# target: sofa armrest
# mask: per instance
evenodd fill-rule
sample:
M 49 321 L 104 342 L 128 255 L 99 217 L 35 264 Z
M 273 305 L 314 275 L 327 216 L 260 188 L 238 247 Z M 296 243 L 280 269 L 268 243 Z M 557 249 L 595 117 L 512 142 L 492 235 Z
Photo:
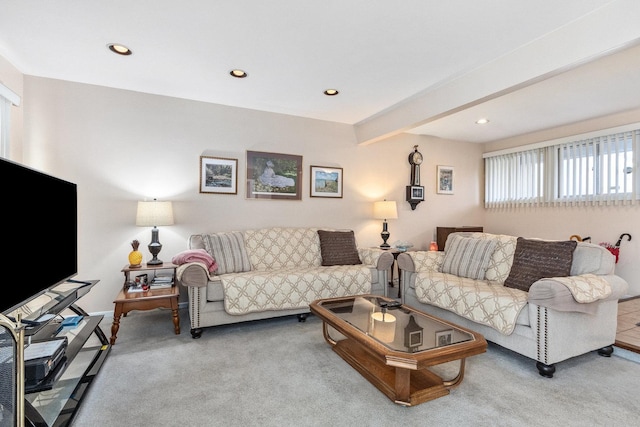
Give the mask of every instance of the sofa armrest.
M 378 270 L 383 271 L 390 269 L 394 262 L 394 258 L 392 254 L 384 250 L 377 248 L 358 248 L 359 256 L 363 264 L 373 266 Z
M 528 297 L 528 302 L 536 305 L 553 309 L 558 311 L 571 312 L 579 312 L 595 314 L 598 304 L 602 301 L 617 300 L 625 294 L 628 288 L 627 282 L 619 276 L 613 275 L 600 275 L 596 276 L 601 280 L 605 280 L 611 286 L 611 294 L 605 298 L 600 299 L 589 303 L 583 303 L 577 302 L 568 287 L 553 278 L 544 278 L 537 281 L 530 286 Z
M 407 272 L 418 272 L 431 270 L 434 271 L 439 271 L 441 267 L 444 257 L 444 252 L 438 251 L 407 251 L 409 252 L 404 252 L 398 255 L 398 268 Z
M 184 286 L 191 287 L 206 287 L 210 279 L 206 265 L 198 262 L 192 262 L 180 265 L 176 270 L 176 275 L 178 282 Z

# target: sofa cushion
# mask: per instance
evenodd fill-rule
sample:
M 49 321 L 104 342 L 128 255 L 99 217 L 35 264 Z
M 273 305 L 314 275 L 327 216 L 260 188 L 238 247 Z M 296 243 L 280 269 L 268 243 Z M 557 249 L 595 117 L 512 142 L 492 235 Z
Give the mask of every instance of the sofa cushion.
M 472 238 L 454 234 L 451 234 L 447 240 L 444 257 L 442 265 L 442 272 L 472 279 L 483 280 L 485 277 L 485 273 L 491 257 L 498 243 L 494 240 L 488 240 Z
M 244 232 L 246 250 L 253 270 L 263 271 L 296 268 L 316 267 L 321 265 L 321 259 L 319 237 L 315 228 L 271 227 L 259 229 L 251 229 Z
M 361 264 L 355 240 L 355 236 L 353 231 L 339 231 L 317 230 L 320 241 L 320 245 L 322 261 L 322 266 L 345 265 L 352 265 Z
M 572 240 L 566 241 L 549 241 L 530 239 L 526 239 L 518 237 L 512 265 L 509 275 L 505 281 L 504 286 L 518 289 L 528 292 L 531 285 L 538 280 L 542 278 L 559 277 L 565 277 L 570 275 L 574 249 L 578 243 Z
M 231 273 L 246 272 L 251 270 L 251 265 L 248 257 L 246 251 L 242 232 L 222 232 L 202 235 L 204 244 L 207 251 L 214 258 L 218 265 L 217 274 L 224 274 Z

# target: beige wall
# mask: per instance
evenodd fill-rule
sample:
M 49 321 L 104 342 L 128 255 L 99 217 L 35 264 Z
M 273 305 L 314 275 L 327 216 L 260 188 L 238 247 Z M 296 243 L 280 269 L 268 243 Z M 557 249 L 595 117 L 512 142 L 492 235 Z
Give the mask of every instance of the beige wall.
M 367 146 L 357 146 L 352 126 L 295 117 L 27 76 L 24 93 L 24 163 L 77 183 L 79 195 L 79 278 L 100 278 L 100 284 L 81 302 L 88 312 L 110 311 L 123 277 L 120 270 L 127 262 L 130 241 L 136 238 L 142 242 L 145 254 L 151 231 L 134 226 L 136 201 L 146 199 L 174 200 L 176 226 L 160 228 L 160 240 L 163 245 L 159 258 L 166 261 L 186 247 L 187 237 L 193 233 L 234 230 L 267 226 L 310 226 L 354 229 L 359 245 L 380 245 L 381 221 L 371 218 L 373 201 L 385 199 L 398 201 L 399 219 L 389 221 L 392 243 L 399 239 L 412 241 L 418 248 L 426 249 L 437 225 L 480 224 L 482 220 L 480 171 L 481 165 L 481 146 L 407 135 Z M 246 150 L 303 155 L 302 201 L 246 200 L 243 184 Z M 201 155 L 237 158 L 239 162 L 239 195 L 199 194 L 199 159 Z M 340 199 L 309 198 L 309 169 L 311 165 L 343 167 L 344 171 L 344 197 Z M 410 177 L 409 154 L 417 143 L 425 158 L 421 173 L 427 199 L 413 211 L 403 199 Z M 456 195 L 435 195 L 435 171 L 437 163 L 456 167 Z
M 160 228 L 160 237 L 163 247 L 159 257 L 165 261 L 186 248 L 187 237 L 193 233 L 234 230 L 267 226 L 310 226 L 354 229 L 360 246 L 380 245 L 381 221 L 371 218 L 373 201 L 385 199 L 398 201 L 399 219 L 389 221 L 390 241 L 409 240 L 419 249 L 426 249 L 438 226 L 483 225 L 489 231 L 562 239 L 576 233 L 611 240 L 631 224 L 636 211 L 622 213 L 610 231 L 599 218 L 596 225 L 591 223 L 592 213 L 585 212 L 582 219 L 550 212 L 543 221 L 538 213 L 511 213 L 486 213 L 482 205 L 483 187 L 482 154 L 487 149 L 481 145 L 410 135 L 401 135 L 379 143 L 358 147 L 352 126 L 334 123 L 48 79 L 23 76 L 24 88 L 11 88 L 24 98 L 19 115 L 24 121 L 16 138 L 22 147 L 19 162 L 77 183 L 79 195 L 79 279 L 100 279 L 100 284 L 80 302 L 89 313 L 109 312 L 123 279 L 121 268 L 126 264 L 131 240 L 139 239 L 147 256 L 146 246 L 150 239 L 150 230 L 134 226 L 136 201 L 154 198 L 174 201 L 176 226 Z M 303 155 L 302 201 L 247 200 L 243 185 L 246 150 Z M 239 162 L 239 193 L 235 195 L 199 194 L 199 159 L 201 155 L 237 158 Z M 344 197 L 340 199 L 309 198 L 309 176 L 310 165 L 343 167 L 344 171 Z M 425 200 L 413 212 L 404 198 L 410 175 L 408 156 L 416 144 L 425 157 L 421 170 L 421 184 L 425 186 Z M 455 171 L 455 195 L 436 195 L 435 174 L 437 165 L 453 166 Z M 15 69 L 0 62 L 0 81 L 21 76 Z M 623 255 L 632 254 L 634 249 L 623 247 Z

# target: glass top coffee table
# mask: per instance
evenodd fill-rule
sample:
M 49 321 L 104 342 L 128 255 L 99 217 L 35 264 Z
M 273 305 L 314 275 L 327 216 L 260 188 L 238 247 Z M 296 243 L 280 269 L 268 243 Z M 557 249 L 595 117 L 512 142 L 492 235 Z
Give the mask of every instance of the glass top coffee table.
M 449 394 L 449 389 L 460 384 L 463 378 L 466 358 L 486 351 L 487 343 L 482 335 L 398 303 L 394 300 L 376 295 L 355 296 L 315 300 L 310 306 L 310 310 L 323 321 L 323 334 L 325 339 L 340 356 L 395 403 L 406 406 L 413 406 Z M 454 378 L 445 380 L 427 368 L 452 361 L 459 361 L 459 371 Z M 330 335 L 332 328 L 342 336 L 336 339 Z

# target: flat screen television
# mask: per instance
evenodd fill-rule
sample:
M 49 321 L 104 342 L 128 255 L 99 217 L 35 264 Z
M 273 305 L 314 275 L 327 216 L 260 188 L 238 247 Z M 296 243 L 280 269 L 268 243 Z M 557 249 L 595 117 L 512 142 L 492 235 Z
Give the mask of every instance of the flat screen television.
M 1 279 L 3 294 L 0 300 L 0 312 L 8 314 L 16 308 L 77 274 L 77 185 L 72 183 L 5 159 L 0 159 L 0 169 L 2 180 L 2 222 L 5 233 L 1 240 L 5 261 Z

